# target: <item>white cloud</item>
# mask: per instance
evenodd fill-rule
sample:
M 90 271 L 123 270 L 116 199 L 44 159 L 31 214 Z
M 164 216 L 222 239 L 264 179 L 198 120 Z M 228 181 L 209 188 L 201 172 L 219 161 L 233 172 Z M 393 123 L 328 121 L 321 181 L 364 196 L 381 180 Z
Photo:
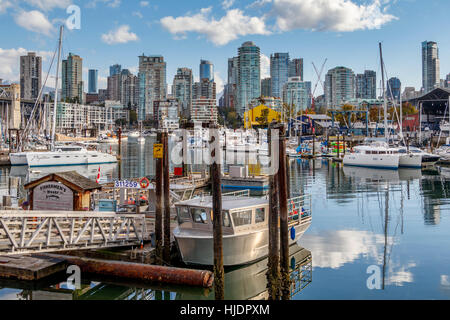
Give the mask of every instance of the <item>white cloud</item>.
M 137 11 L 136 11 L 132 13 L 132 15 L 137 17 L 141 19 L 143 18 L 143 16 L 141 12 Z
M 266 27 L 264 18 L 252 17 L 244 15 L 242 11 L 238 9 L 234 9 L 227 11 L 226 15 L 218 20 L 210 16 L 211 12 L 211 7 L 201 9 L 198 14 L 182 16 L 175 18 L 171 16 L 165 17 L 160 20 L 163 27 L 178 38 L 184 38 L 187 32 L 194 32 L 205 35 L 210 41 L 217 45 L 224 45 L 241 36 L 250 35 L 266 35 L 270 34 Z
M 145 7 L 149 6 L 149 2 L 147 1 L 141 1 L 140 4 L 141 7 Z
M 20 26 L 30 31 L 43 34 L 49 36 L 53 30 L 53 26 L 42 12 L 35 10 L 31 11 L 22 11 L 18 13 L 15 17 L 15 22 Z
M 28 52 L 33 50 L 29 50 L 19 47 L 21 48 L 16 48 L 6 49 L 0 48 L 0 78 L 6 80 L 10 81 L 15 82 L 19 81 L 19 72 L 20 56 L 27 55 Z M 42 56 L 44 62 L 50 60 L 53 55 L 53 52 L 45 51 L 39 51 L 35 53 L 39 56 Z
M 4 0 L 0 0 L 0 14 L 5 13 L 8 8 L 11 7 L 12 7 L 12 3 L 10 1 Z
M 102 35 L 102 41 L 106 43 L 111 45 L 116 44 L 120 44 L 127 43 L 131 41 L 135 41 L 139 40 L 138 36 L 134 33 L 130 31 L 130 27 L 127 25 L 122 25 L 117 28 L 117 29 L 109 31 L 109 33 L 105 34 Z
M 91 8 L 95 8 L 97 4 L 97 3 L 101 2 L 105 4 L 109 7 L 116 8 L 120 6 L 121 2 L 121 0 L 93 0 L 87 4 L 86 7 Z
M 287 31 L 297 29 L 303 29 L 315 31 L 325 31 L 348 32 L 359 30 L 372 29 L 378 29 L 383 25 L 393 20 L 397 19 L 395 16 L 385 13 L 383 9 L 386 1 L 382 4 L 380 0 L 373 0 L 371 4 L 357 4 L 350 0 L 273 0 L 273 7 L 272 12 L 276 17 L 276 26 L 281 31 Z
M 257 0 L 255 1 L 246 7 L 249 8 L 258 8 L 263 6 L 267 4 L 272 2 L 272 0 Z
M 227 10 L 228 9 L 234 4 L 235 0 L 224 0 L 222 3 L 222 5 L 223 9 Z
M 260 65 L 261 79 L 268 78 L 270 77 L 270 59 L 267 55 L 261 54 L 260 59 Z
M 72 4 L 72 0 L 23 0 L 27 3 L 32 6 L 40 8 L 41 10 L 48 11 L 52 10 L 54 8 L 66 8 L 70 5 Z
M 224 81 L 220 75 L 220 73 L 218 72 L 214 72 L 214 81 L 216 84 L 216 89 L 217 97 L 219 97 L 219 95 L 224 89 Z

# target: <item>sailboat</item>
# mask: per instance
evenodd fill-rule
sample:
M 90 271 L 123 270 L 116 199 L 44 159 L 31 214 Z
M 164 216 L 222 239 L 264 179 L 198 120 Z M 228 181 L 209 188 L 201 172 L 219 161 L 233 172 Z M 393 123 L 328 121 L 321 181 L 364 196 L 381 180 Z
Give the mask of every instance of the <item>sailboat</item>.
M 63 26 L 61 26 L 60 30 L 56 76 L 55 95 L 54 102 L 51 151 L 37 152 L 26 152 L 10 153 L 10 161 L 12 166 L 27 165 L 30 167 L 41 167 L 64 166 L 99 164 L 114 163 L 118 162 L 116 156 L 98 151 L 94 150 L 89 150 L 82 146 L 59 146 L 55 145 L 56 117 L 57 113 L 58 91 L 58 79 L 60 66 L 62 42 Z

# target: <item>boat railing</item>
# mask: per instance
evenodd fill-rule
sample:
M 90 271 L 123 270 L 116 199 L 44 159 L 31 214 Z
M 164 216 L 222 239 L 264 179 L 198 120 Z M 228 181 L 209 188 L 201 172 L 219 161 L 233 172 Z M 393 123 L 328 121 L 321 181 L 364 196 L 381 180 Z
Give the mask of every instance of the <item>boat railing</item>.
M 288 200 L 288 222 L 289 226 L 299 225 L 300 224 L 307 220 L 310 220 L 312 217 L 312 206 L 311 195 L 305 195 L 293 198 Z
M 248 189 L 244 190 L 237 191 L 231 192 L 230 192 L 222 194 L 222 196 L 242 197 L 250 197 L 250 190 Z

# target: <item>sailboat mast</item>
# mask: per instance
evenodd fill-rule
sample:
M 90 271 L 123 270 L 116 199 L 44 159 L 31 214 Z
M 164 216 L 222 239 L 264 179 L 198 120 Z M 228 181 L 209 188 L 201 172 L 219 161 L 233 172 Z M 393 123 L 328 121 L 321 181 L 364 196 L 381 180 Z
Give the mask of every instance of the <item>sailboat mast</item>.
M 54 103 L 53 117 L 52 134 L 52 150 L 54 150 L 55 143 L 56 123 L 57 108 L 58 98 L 58 89 L 59 73 L 61 56 L 62 38 L 64 26 L 62 24 L 60 27 L 60 32 L 58 50 L 58 56 L 56 74 L 55 92 Z
M 380 41 L 379 45 L 380 55 L 381 66 L 382 78 L 382 84 L 383 98 L 384 104 L 383 102 L 384 108 L 384 121 L 385 135 L 386 141 L 388 140 L 388 136 L 387 115 L 387 103 L 386 99 L 385 82 L 384 65 L 382 53 L 382 45 Z

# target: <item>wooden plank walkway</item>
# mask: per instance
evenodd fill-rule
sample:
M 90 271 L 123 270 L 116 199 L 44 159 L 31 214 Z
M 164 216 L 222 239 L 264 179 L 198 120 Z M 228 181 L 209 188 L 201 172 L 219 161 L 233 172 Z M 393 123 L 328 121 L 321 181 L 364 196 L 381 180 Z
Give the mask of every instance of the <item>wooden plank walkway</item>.
M 64 260 L 56 258 L 44 257 L 18 256 L 0 256 L 0 274 L 2 278 L 7 278 L 32 281 L 41 279 L 56 273 L 66 270 L 67 264 Z

